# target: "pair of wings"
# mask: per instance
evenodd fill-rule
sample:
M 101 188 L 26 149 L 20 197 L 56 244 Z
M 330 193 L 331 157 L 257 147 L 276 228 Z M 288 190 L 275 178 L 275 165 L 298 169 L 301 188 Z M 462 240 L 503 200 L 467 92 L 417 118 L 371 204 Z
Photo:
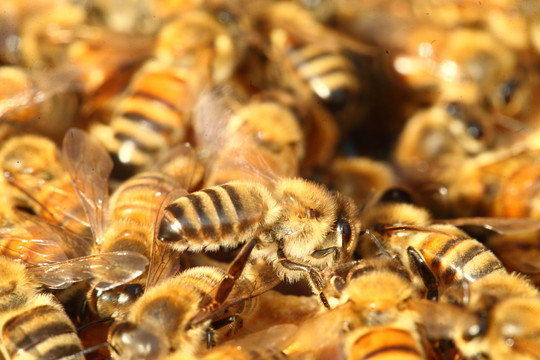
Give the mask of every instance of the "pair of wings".
M 108 181 L 113 165 L 108 153 L 86 133 L 79 129 L 73 128 L 66 133 L 63 144 L 63 160 L 89 221 L 94 240 L 92 242 L 66 229 L 35 216 L 17 211 L 11 213 L 6 226 L 0 229 L 0 245 L 7 256 L 25 262 L 31 274 L 40 282 L 50 288 L 64 288 L 75 282 L 88 280 L 97 285 L 97 290 L 107 290 L 131 281 L 143 273 L 150 261 L 144 256 L 130 251 L 91 254 L 93 249 L 102 243 L 108 226 L 107 220 L 109 200 Z M 182 146 L 176 151 L 187 152 L 193 151 L 188 147 Z M 24 183 L 14 185 L 24 190 Z

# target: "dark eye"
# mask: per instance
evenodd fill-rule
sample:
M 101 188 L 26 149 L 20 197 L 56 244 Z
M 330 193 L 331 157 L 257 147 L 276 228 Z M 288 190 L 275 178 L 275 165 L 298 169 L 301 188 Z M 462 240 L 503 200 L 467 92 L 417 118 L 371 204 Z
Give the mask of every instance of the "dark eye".
M 509 104 L 511 101 L 516 91 L 519 84 L 517 80 L 516 79 L 512 79 L 502 85 L 499 90 L 501 98 L 502 98 L 505 104 Z
M 483 137 L 484 133 L 482 127 L 479 123 L 473 122 L 467 124 L 467 130 L 470 136 L 475 139 L 479 139 L 479 138 Z
M 463 116 L 463 110 L 461 104 L 460 104 L 456 102 L 451 102 L 447 104 L 446 108 L 446 112 L 451 116 L 455 118 L 462 118 Z
M 415 204 L 413 199 L 409 192 L 403 189 L 399 188 L 391 188 L 386 190 L 383 194 L 379 200 L 380 203 L 396 203 Z
M 340 232 L 343 240 L 344 245 L 348 244 L 351 240 L 352 235 L 351 228 L 349 222 L 343 219 L 342 219 L 338 221 L 337 227 L 337 231 Z

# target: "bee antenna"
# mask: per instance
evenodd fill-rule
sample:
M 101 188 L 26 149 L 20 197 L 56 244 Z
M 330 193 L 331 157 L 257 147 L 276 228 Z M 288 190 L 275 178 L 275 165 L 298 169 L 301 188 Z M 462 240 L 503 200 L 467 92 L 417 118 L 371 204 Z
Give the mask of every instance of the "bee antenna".
M 78 333 L 87 328 L 97 323 L 112 321 L 114 319 L 111 317 L 105 317 L 107 318 L 102 318 L 91 321 L 77 328 L 77 331 Z
M 71 355 L 67 356 L 63 356 L 52 360 L 70 360 L 78 358 L 81 356 L 91 352 L 93 352 L 102 348 L 105 347 L 109 346 L 111 348 L 116 352 L 114 353 L 118 353 L 114 346 L 108 342 L 105 342 L 88 348 Z
M 388 257 L 388 258 L 392 258 L 392 257 L 385 249 L 379 240 L 373 233 L 368 230 L 364 230 L 359 234 L 365 234 L 369 235 L 377 247 L 380 251 L 382 255 Z
M 364 201 L 360 207 L 359 212 L 358 210 L 358 215 L 361 215 L 365 209 L 367 205 L 367 204 L 373 197 L 375 193 L 375 189 L 372 188 L 366 197 Z

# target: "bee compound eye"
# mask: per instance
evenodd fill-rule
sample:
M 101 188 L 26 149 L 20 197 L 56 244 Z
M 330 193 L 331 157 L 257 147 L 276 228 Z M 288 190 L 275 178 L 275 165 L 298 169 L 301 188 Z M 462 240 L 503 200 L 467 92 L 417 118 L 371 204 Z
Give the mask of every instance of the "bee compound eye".
M 475 139 L 479 139 L 483 137 L 484 133 L 483 128 L 480 124 L 475 122 L 472 122 L 467 124 L 467 131 L 471 137 Z
M 166 354 L 168 349 L 164 336 L 159 337 L 159 332 L 154 329 L 148 328 L 129 322 L 124 322 L 114 326 L 111 330 L 111 344 L 118 352 L 122 359 L 134 360 L 151 359 L 155 359 L 160 358 Z
M 414 204 L 414 200 L 409 192 L 403 189 L 399 188 L 390 188 L 383 193 L 379 200 L 380 203 L 395 203 L 410 204 Z
M 347 245 L 351 240 L 352 236 L 352 233 L 351 228 L 349 222 L 341 218 L 338 222 L 337 229 L 338 231 L 341 235 L 343 243 L 343 245 Z

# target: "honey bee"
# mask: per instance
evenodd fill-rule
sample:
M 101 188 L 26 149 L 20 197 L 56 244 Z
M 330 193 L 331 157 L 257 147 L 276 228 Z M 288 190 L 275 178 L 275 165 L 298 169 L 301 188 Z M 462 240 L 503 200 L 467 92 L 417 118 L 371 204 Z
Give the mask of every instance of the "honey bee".
M 317 315 L 301 324 L 293 337 L 293 342 L 284 352 L 290 358 L 303 358 L 300 354 L 334 353 L 336 358 L 359 359 L 367 358 L 369 353 L 374 358 L 426 359 L 426 353 L 422 338 L 415 324 L 416 316 L 408 307 L 408 303 L 419 297 L 421 293 L 413 284 L 411 275 L 397 260 L 386 257 L 361 260 L 346 273 L 347 280 L 342 282 L 339 291 L 341 295 L 339 304 L 329 311 Z M 315 356 L 312 358 L 324 358 Z
M 453 340 L 460 352 L 467 358 L 476 358 L 483 356 L 492 359 L 504 359 L 508 358 L 525 359 L 534 359 L 539 345 L 535 343 L 537 326 L 532 320 L 539 310 L 538 293 L 534 286 L 522 277 L 515 275 L 499 274 L 491 278 L 487 277 L 469 284 L 463 296 L 450 299 L 455 301 L 448 302 L 448 298 L 438 303 L 422 300 L 412 304 L 412 308 L 417 312 L 422 320 L 420 325 L 426 328 L 428 336 L 434 339 L 449 339 Z M 444 313 L 446 318 L 438 315 Z
M 174 180 L 165 174 L 155 173 L 142 174 L 138 177 L 129 181 L 115 193 L 114 206 L 109 216 L 108 180 L 113 164 L 106 150 L 81 130 L 73 128 L 68 131 L 64 139 L 63 150 L 67 174 L 71 179 L 89 221 L 93 235 L 93 252 L 98 255 L 118 251 L 127 251 L 135 254 L 146 265 L 153 236 L 152 227 L 155 221 L 151 216 L 156 216 L 160 201 L 173 186 Z M 88 294 L 90 308 L 103 317 L 114 315 L 129 305 L 129 301 L 143 293 L 140 283 L 147 281 L 145 277 L 137 284 L 130 283 L 124 286 L 115 286 L 112 292 L 95 287 Z M 129 273 L 130 267 L 137 264 L 126 263 L 122 271 Z
M 285 94 L 256 94 L 250 100 L 245 102 L 236 95 L 232 87 L 225 86 L 217 89 L 211 93 L 202 95 L 197 105 L 194 120 L 194 127 L 197 143 L 203 156 L 208 158 L 205 183 L 205 187 L 225 183 L 233 180 L 244 179 L 251 174 L 237 164 L 243 161 L 244 156 L 248 157 L 251 151 L 261 157 L 260 161 L 273 170 L 278 176 L 291 177 L 298 175 L 300 162 L 304 154 L 304 135 L 296 114 L 288 107 L 281 102 Z M 218 98 L 218 94 L 224 97 Z M 257 159 L 251 162 L 256 163 Z M 240 159 L 234 161 L 230 159 Z
M 333 32 L 315 19 L 309 11 L 293 2 L 277 2 L 256 11 L 254 16 L 259 19 L 260 31 L 267 39 L 271 61 L 270 68 L 271 77 L 277 78 L 277 83 L 289 88 L 303 99 L 308 99 L 314 96 L 333 109 L 342 109 L 349 103 L 351 98 L 356 98 L 362 87 L 354 64 L 342 50 L 346 49 L 365 54 L 370 52 L 370 48 L 360 43 Z M 333 46 L 325 46 L 326 40 Z
M 0 118 L 2 122 L 0 136 L 5 139 L 11 135 L 26 131 L 38 132 L 53 137 L 66 131 L 68 126 L 73 122 L 79 106 L 79 101 L 76 94 L 80 72 L 75 66 L 64 66 L 42 72 L 33 72 L 17 66 L 2 66 L 0 70 L 0 78 L 3 84 L 0 94 Z
M 403 166 L 413 166 L 424 163 L 443 162 L 446 157 L 454 157 L 458 158 L 471 157 L 496 146 L 497 136 L 493 116 L 481 107 L 454 102 L 448 103 L 437 103 L 427 109 L 418 111 L 409 119 L 400 135 L 394 151 L 394 156 L 397 163 Z
M 348 260 L 357 243 L 359 228 L 355 206 L 351 200 L 340 194 L 331 192 L 322 186 L 299 178 L 283 178 L 276 183 L 273 192 L 260 183 L 251 181 L 235 181 L 201 190 L 175 200 L 165 207 L 162 217 L 158 220 L 157 241 L 178 251 L 188 250 L 195 251 L 215 251 L 221 247 L 232 248 L 252 239 L 258 243 L 253 252 L 253 258 L 264 258 L 271 264 L 280 279 L 294 282 L 304 278 L 308 280 L 314 292 L 320 295 L 322 303 L 328 306 L 322 291 L 324 282 L 319 273 L 321 269 L 332 264 Z
M 439 293 L 452 286 L 459 285 L 464 281 L 474 282 L 483 279 L 507 273 L 502 263 L 487 247 L 452 224 L 433 224 L 427 211 L 415 205 L 394 203 L 380 203 L 368 211 L 363 218 L 363 223 L 366 229 L 372 229 L 381 236 L 381 243 L 377 245 L 379 251 L 383 248 L 391 254 L 399 258 L 402 263 L 409 269 L 420 276 L 428 290 L 427 298 L 436 299 Z M 374 251 L 374 247 L 370 250 L 366 250 L 365 256 Z
M 124 359 L 147 358 L 157 358 L 165 355 L 172 351 L 177 351 L 186 356 L 195 355 L 201 350 L 204 343 L 211 347 L 213 342 L 213 328 L 218 328 L 238 321 L 239 314 L 249 310 L 254 303 L 242 302 L 228 309 L 231 312 L 223 314 L 220 318 L 206 321 L 195 327 L 190 326 L 189 321 L 198 311 L 225 276 L 225 271 L 218 268 L 208 267 L 195 267 L 183 271 L 178 275 L 164 280 L 159 284 L 148 289 L 133 305 L 128 313 L 111 327 L 108 340 L 118 353 L 112 356 Z M 246 293 L 251 292 L 251 283 L 241 277 L 232 292 L 232 296 L 236 296 L 236 292 Z
M 227 25 L 220 23 L 216 17 L 207 12 L 197 10 L 183 13 L 163 27 L 159 34 L 152 59 L 148 60 L 133 78 L 123 97 L 119 102 L 109 125 L 95 124 L 90 131 L 107 149 L 116 163 L 114 176 L 124 178 L 141 169 L 148 168 L 149 164 L 171 146 L 186 140 L 190 124 L 189 115 L 195 104 L 195 100 L 204 87 L 213 83 L 219 83 L 228 78 L 238 62 L 239 49 Z
M 426 198 L 427 205 L 437 211 L 437 216 L 448 217 L 464 217 L 479 216 L 521 218 L 525 217 L 538 219 L 539 214 L 535 200 L 535 193 L 536 175 L 539 171 L 537 151 L 530 145 L 516 142 L 516 146 L 487 152 L 460 162 L 452 162 L 438 169 L 427 173 L 428 181 L 432 189 L 438 189 L 439 197 L 432 194 Z
M 0 300 L 2 311 L 1 327 L 2 331 L 1 351 L 3 358 L 8 359 L 24 358 L 35 359 L 54 359 L 79 353 L 82 349 L 82 345 L 77 335 L 75 328 L 61 306 L 52 295 L 39 292 L 39 283 L 33 279 L 31 274 L 23 264 L 16 263 L 10 259 L 2 256 L 0 260 L 1 284 L 1 293 Z M 76 358 L 83 359 L 83 355 Z
M 340 192 L 354 199 L 356 204 L 364 204 L 368 199 L 370 195 L 373 191 L 383 191 L 396 185 L 398 181 L 397 177 L 389 163 L 374 160 L 363 157 L 341 157 L 333 160 L 328 177 L 328 183 L 334 188 Z
M 50 140 L 42 136 L 34 135 L 22 135 L 10 139 L 4 143 L 0 151 L 0 161 L 5 181 L 8 185 L 12 185 L 10 191 L 21 190 L 21 197 L 27 198 L 33 212 L 46 220 L 83 237 L 91 235 L 89 222 L 79 199 L 75 188 L 64 164 L 64 159 L 55 144 Z
M 71 1 L 55 1 L 45 0 L 36 2 L 7 0 L 4 4 L 9 20 L 9 31 L 1 40 L 1 49 L 5 51 L 0 57 L 8 60 L 11 65 L 23 65 L 32 69 L 44 69 L 56 66 L 64 60 L 67 48 L 76 35 L 77 30 L 85 23 L 86 14 L 82 6 Z

